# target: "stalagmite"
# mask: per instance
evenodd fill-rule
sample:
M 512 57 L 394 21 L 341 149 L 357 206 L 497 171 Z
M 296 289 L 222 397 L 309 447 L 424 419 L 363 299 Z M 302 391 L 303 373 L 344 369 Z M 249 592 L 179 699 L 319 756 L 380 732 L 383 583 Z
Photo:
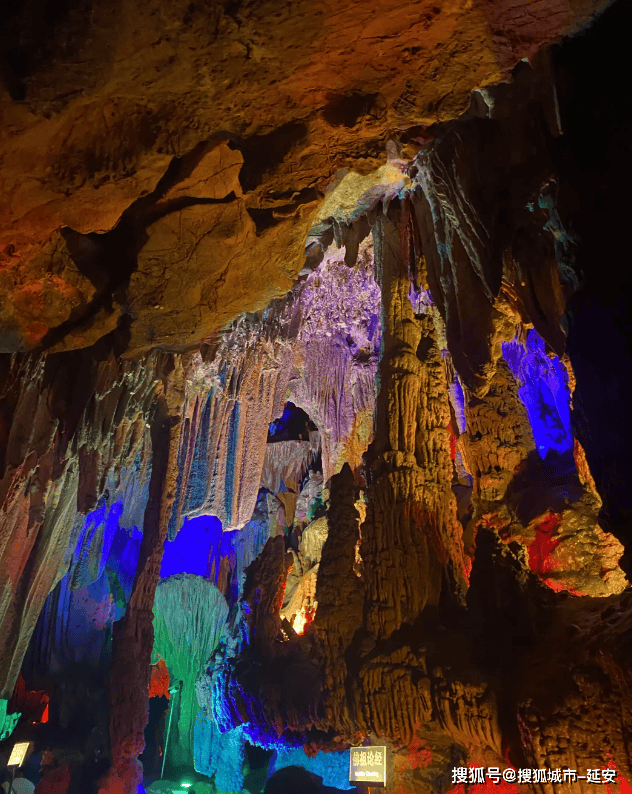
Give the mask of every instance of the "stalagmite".
M 448 428 L 450 417 L 446 378 L 432 320 L 427 316 L 416 317 L 408 297 L 410 286 L 408 269 L 410 218 L 408 206 L 404 204 L 397 212 L 393 204 L 388 214 L 378 215 L 374 229 L 377 271 L 382 290 L 384 336 L 380 363 L 376 423 L 379 433 L 371 446 L 368 457 L 369 496 L 362 548 L 370 604 L 368 626 L 375 637 L 388 637 L 404 624 L 414 623 L 427 604 L 436 605 L 445 585 L 458 602 L 464 596 L 466 564 L 452 489 L 452 464 L 449 453 Z
M 356 489 L 351 470 L 348 464 L 332 480 L 329 509 L 327 518 L 328 534 L 323 549 L 318 575 L 316 595 L 319 605 L 314 624 L 314 631 L 319 641 L 318 646 L 326 676 L 327 699 L 326 703 L 327 715 L 320 725 L 321 729 L 332 727 L 353 734 L 356 727 L 362 720 L 360 704 L 356 700 L 348 703 L 346 690 L 348 677 L 355 674 L 343 660 L 356 632 L 362 625 L 364 602 L 364 584 L 352 573 L 355 562 L 355 549 L 359 538 L 360 518 L 355 505 Z

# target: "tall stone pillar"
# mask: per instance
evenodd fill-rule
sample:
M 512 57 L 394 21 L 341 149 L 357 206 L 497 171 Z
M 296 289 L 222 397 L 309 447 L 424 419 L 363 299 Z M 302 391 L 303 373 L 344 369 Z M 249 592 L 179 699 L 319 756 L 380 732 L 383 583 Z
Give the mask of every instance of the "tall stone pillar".
M 142 767 L 138 759 L 145 746 L 143 733 L 148 720 L 151 656 L 153 645 L 153 607 L 155 591 L 159 581 L 165 539 L 176 493 L 179 434 L 179 401 L 169 395 L 181 371 L 167 377 L 173 379 L 167 394 L 158 397 L 151 430 L 152 444 L 152 469 L 148 501 L 143 524 L 143 536 L 136 575 L 130 600 L 125 616 L 114 625 L 112 659 L 110 677 L 110 731 L 113 771 L 122 781 L 125 794 L 136 794 L 138 785 L 142 780 Z
M 387 638 L 404 624 L 413 624 L 427 605 L 438 604 L 443 584 L 448 581 L 451 592 L 460 600 L 466 588 L 466 566 L 454 495 L 452 491 L 453 466 L 450 453 L 450 412 L 447 381 L 433 321 L 429 315 L 416 315 L 410 300 L 409 264 L 412 256 L 412 220 L 408 203 L 393 202 L 386 214 L 378 214 L 373 230 L 377 275 L 382 291 L 382 317 L 383 331 L 375 430 L 375 439 L 368 452 L 368 507 L 362 547 L 369 601 L 368 626 L 377 638 Z

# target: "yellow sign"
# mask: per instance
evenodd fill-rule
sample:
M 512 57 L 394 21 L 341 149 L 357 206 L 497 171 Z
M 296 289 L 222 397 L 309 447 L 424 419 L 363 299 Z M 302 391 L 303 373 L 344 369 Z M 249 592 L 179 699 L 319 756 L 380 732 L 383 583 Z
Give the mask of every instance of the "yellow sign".
M 364 746 L 366 747 L 353 747 L 350 751 L 350 772 L 349 779 L 351 783 L 363 783 L 382 786 L 386 784 L 386 747 Z
M 9 767 L 15 766 L 18 767 L 22 766 L 30 746 L 30 742 L 19 742 L 14 745 L 7 765 Z

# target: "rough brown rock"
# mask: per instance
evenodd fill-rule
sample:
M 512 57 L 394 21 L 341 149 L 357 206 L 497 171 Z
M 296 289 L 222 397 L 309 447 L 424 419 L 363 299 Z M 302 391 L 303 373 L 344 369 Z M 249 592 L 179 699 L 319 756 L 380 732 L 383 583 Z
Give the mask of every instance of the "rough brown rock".
M 110 712 L 110 740 L 113 769 L 123 782 L 125 794 L 134 794 L 142 780 L 142 766 L 137 760 L 145 745 L 143 733 L 149 717 L 148 693 L 151 676 L 151 656 L 154 642 L 153 607 L 155 593 L 160 577 L 160 567 L 164 550 L 164 544 L 176 494 L 177 466 L 177 452 L 182 391 L 182 370 L 179 366 L 179 371 L 168 380 L 164 393 L 158 398 L 154 415 L 151 419 L 152 441 L 152 467 L 148 501 L 143 524 L 144 529 L 137 570 L 129 604 L 122 620 L 117 622 L 114 632 L 109 688 Z
M 182 309 L 183 289 L 159 289 L 164 270 L 146 268 L 149 245 L 137 266 L 132 251 L 121 283 L 106 288 L 110 301 L 120 285 L 123 291 L 117 298 L 134 326 L 132 352 L 160 343 L 181 345 L 198 340 L 241 311 L 263 305 L 272 294 L 282 294 L 301 265 L 298 250 L 288 255 L 287 247 L 305 237 L 307 227 L 292 220 L 300 205 L 317 200 L 328 179 L 341 167 L 369 171 L 384 161 L 386 137 L 409 127 L 452 118 L 467 108 L 470 90 L 499 81 L 519 58 L 532 54 L 544 42 L 578 26 L 603 4 L 600 0 L 484 3 L 355 2 L 342 8 L 326 0 L 220 6 L 209 2 L 96 2 L 88 7 L 73 1 L 50 17 L 32 18 L 29 4 L 11 6 L 5 13 L 1 37 L 0 151 L 1 173 L 0 248 L 11 279 L 3 284 L 3 345 L 10 350 L 53 344 L 46 332 L 59 327 L 89 296 L 74 293 L 75 282 L 61 275 L 53 287 L 41 279 L 38 257 L 65 226 L 83 235 L 111 231 L 134 203 L 152 194 L 177 158 L 194 157 L 196 168 L 178 177 L 162 199 L 192 196 L 218 201 L 217 175 L 237 194 L 235 179 L 241 153 L 243 164 L 239 178 L 244 195 L 229 212 L 225 245 L 248 241 L 256 246 L 249 259 L 210 255 L 208 277 L 194 283 L 184 270 L 184 287 L 205 292 L 190 316 L 190 296 Z M 173 225 L 181 224 L 178 215 L 161 232 L 151 228 L 168 250 L 183 249 L 222 233 L 212 217 L 193 227 L 184 216 L 185 237 L 174 246 Z M 65 325 L 65 347 L 88 345 L 99 332 L 92 330 L 71 334 Z M 255 244 L 253 222 L 246 222 L 245 209 L 252 211 L 255 223 L 278 224 Z M 33 317 L 33 302 L 47 300 L 47 311 Z M 230 140 L 231 153 L 212 149 L 217 140 Z M 161 293 L 152 304 L 143 302 L 144 291 Z M 258 260 L 266 264 L 259 280 L 251 262 Z M 83 272 L 91 280 L 98 268 L 93 261 Z M 127 279 L 135 270 L 139 273 L 126 297 Z M 174 319 L 183 324 L 182 335 L 174 333 Z M 225 291 L 220 288 L 221 274 L 227 269 Z M 22 298 L 28 293 L 35 299 L 26 307 Z M 167 284 L 178 276 L 167 272 Z M 172 266 L 183 260 L 172 255 Z

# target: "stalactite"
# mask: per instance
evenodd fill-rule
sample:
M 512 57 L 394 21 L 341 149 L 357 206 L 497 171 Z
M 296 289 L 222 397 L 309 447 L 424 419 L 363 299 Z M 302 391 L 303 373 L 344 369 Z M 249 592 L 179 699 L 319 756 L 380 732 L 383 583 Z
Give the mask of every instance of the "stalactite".
M 448 346 L 461 379 L 478 397 L 483 395 L 501 352 L 499 342 L 509 338 L 503 303 L 508 299 L 525 323 L 531 323 L 555 353 L 563 354 L 565 338 L 562 328 L 565 301 L 577 280 L 572 267 L 574 239 L 562 225 L 556 205 L 557 183 L 550 177 L 554 170 L 547 142 L 547 114 L 550 109 L 550 84 L 534 69 L 522 64 L 510 86 L 498 86 L 473 94 L 468 114 L 444 126 L 432 143 L 421 149 L 414 162 L 418 172 L 414 181 L 422 187 L 414 195 L 414 210 L 419 228 L 419 240 L 427 263 L 429 287 L 445 322 Z
M 291 440 L 268 443 L 259 486 L 275 493 L 281 492 L 281 483 L 291 488 L 298 494 L 303 480 L 320 449 L 320 434 L 317 431 L 310 433 L 310 441 L 297 441 Z
M 132 467 L 142 445 L 146 418 L 153 395 L 153 357 L 143 364 L 117 363 L 105 343 L 96 347 L 90 357 L 81 352 L 35 360 L 27 356 L 16 356 L 5 375 L 2 387 L 5 442 L 2 458 L 0 532 L 0 691 L 10 695 L 40 612 L 49 593 L 66 572 L 71 562 L 73 529 L 78 511 L 91 509 L 100 490 L 105 488 L 109 473 Z M 114 416 L 118 418 L 118 428 L 126 433 L 114 439 L 111 432 Z M 87 455 L 94 465 L 82 470 Z
M 321 434 L 324 481 L 328 480 L 342 465 L 341 457 L 355 438 L 362 454 L 369 439 L 361 439 L 360 418 L 365 415 L 371 420 L 375 398 L 375 377 L 381 333 L 379 318 L 379 289 L 374 279 L 372 249 L 364 244 L 353 269 L 344 264 L 340 253 L 334 250 L 328 253 L 320 268 L 308 278 L 302 291 L 296 319 L 299 324 L 297 358 L 301 376 L 292 385 L 292 400 L 305 410 L 315 423 Z
M 188 481 L 182 480 L 179 512 L 191 515 L 207 513 L 219 517 L 225 529 L 243 526 L 250 518 L 254 510 L 265 457 L 268 428 L 271 421 L 282 413 L 291 365 L 291 352 L 286 346 L 272 342 L 270 349 L 256 344 L 257 328 L 249 329 L 244 323 L 219 351 L 209 373 L 212 386 L 206 400 L 192 453 L 201 465 L 196 465 Z
M 493 303 L 500 286 L 501 265 L 493 261 L 493 237 L 486 212 L 474 203 L 466 182 L 464 187 L 459 178 L 463 176 L 455 169 L 462 164 L 464 176 L 479 185 L 477 177 L 467 171 L 478 168 L 478 162 L 487 159 L 484 154 L 464 156 L 465 141 L 463 133 L 455 128 L 428 152 L 423 152 L 419 159 L 424 195 L 417 203 L 422 228 L 430 226 L 433 239 L 428 248 L 433 255 L 429 260 L 428 277 L 432 294 L 439 303 L 446 323 L 448 346 L 454 359 L 457 370 L 468 384 L 474 388 L 485 382 L 485 368 L 491 357 L 488 340 L 495 316 Z M 480 146 L 484 136 L 476 134 L 472 139 Z

